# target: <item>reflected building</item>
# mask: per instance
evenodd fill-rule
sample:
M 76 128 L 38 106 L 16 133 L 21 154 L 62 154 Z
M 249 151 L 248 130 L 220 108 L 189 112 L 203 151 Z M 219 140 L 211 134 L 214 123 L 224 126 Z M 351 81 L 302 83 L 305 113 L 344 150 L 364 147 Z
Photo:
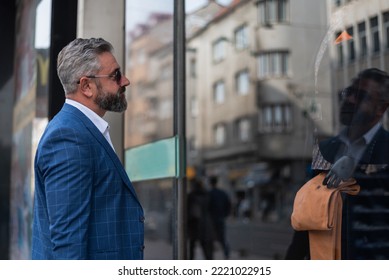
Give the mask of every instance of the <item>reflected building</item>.
M 328 46 L 321 42 L 327 31 L 326 2 L 322 1 L 274 1 L 234 0 L 229 6 L 222 9 L 205 26 L 190 34 L 187 40 L 187 116 L 188 164 L 197 174 L 204 175 L 217 174 L 224 180 L 222 184 L 233 196 L 243 192 L 250 197 L 252 214 L 260 216 L 264 211 L 264 197 L 261 193 L 266 189 L 276 196 L 277 203 L 273 219 L 288 218 L 288 213 L 291 209 L 295 190 L 303 183 L 307 176 L 306 171 L 311 161 L 312 145 L 316 138 L 333 133 L 333 119 Z
M 128 107 L 131 108 L 125 112 L 125 149 L 151 142 L 155 140 L 169 137 L 173 135 L 173 53 L 173 14 L 152 13 L 145 23 L 139 23 L 133 29 L 128 31 L 127 54 L 127 61 L 129 62 L 126 69 L 126 75 L 131 78 L 131 86 L 128 97 Z
M 389 2 L 377 0 L 361 1 L 350 1 L 344 0 L 332 1 L 328 0 L 328 21 L 333 23 L 335 32 L 332 36 L 334 40 L 341 37 L 347 32 L 347 38 L 340 40 L 338 44 L 332 44 L 331 47 L 332 88 L 334 95 L 334 107 L 338 110 L 339 94 L 343 88 L 349 85 L 351 79 L 357 75 L 361 70 L 374 67 L 389 72 Z M 385 117 L 385 126 L 388 127 L 388 116 Z M 339 128 L 339 123 L 336 127 Z

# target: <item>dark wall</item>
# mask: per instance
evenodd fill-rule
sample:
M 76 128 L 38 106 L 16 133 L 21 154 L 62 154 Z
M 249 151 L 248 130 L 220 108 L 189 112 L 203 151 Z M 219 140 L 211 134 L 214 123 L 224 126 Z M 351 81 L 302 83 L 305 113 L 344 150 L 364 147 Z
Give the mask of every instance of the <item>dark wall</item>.
M 12 110 L 14 86 L 13 85 L 13 70 L 15 26 L 16 5 L 14 0 L 4 0 L 0 2 L 0 33 L 2 44 L 0 54 L 0 63 L 3 67 L 0 67 L 0 180 L 0 259 L 9 259 L 9 208 L 11 157 L 12 129 Z
M 50 121 L 58 112 L 61 109 L 65 99 L 63 89 L 56 72 L 56 64 L 57 56 L 61 49 L 71 41 L 76 38 L 77 26 L 77 8 L 78 0 L 69 0 L 65 1 L 61 0 L 52 0 L 52 21 L 51 38 L 50 59 L 49 90 L 49 105 L 48 116 Z

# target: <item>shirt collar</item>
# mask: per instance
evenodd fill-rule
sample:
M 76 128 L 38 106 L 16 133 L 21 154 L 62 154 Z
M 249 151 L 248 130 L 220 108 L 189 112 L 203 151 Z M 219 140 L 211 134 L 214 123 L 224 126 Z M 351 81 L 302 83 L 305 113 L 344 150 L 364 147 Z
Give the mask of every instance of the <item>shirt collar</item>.
M 108 123 L 102 118 L 100 116 L 84 105 L 76 101 L 66 98 L 64 102 L 75 107 L 78 109 L 87 116 L 102 134 L 104 134 L 109 127 Z
M 362 137 L 366 144 L 367 145 L 371 142 L 374 136 L 380 128 L 381 127 L 381 123 L 379 122 L 376 124 L 360 138 L 358 139 L 361 139 Z M 342 141 L 346 143 L 350 143 L 349 139 L 347 137 L 347 127 L 340 132 L 339 137 Z

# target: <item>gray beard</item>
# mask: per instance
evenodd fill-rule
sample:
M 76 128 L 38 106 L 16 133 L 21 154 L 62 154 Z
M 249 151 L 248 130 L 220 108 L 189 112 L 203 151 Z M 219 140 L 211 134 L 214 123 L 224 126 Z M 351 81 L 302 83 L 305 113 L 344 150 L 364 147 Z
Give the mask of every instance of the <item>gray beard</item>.
M 127 108 L 127 102 L 124 93 L 124 88 L 120 88 L 118 92 L 115 94 L 108 93 L 103 91 L 99 90 L 99 93 L 94 101 L 100 108 L 107 111 L 118 112 L 124 112 Z

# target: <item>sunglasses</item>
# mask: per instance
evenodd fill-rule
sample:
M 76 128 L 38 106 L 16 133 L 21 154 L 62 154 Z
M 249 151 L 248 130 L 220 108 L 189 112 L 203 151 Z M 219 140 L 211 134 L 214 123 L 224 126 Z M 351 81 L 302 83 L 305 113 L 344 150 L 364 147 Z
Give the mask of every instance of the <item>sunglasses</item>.
M 341 92 L 341 96 L 340 94 L 342 100 L 345 100 L 351 97 L 355 98 L 358 102 L 367 101 L 371 100 L 372 97 L 371 96 L 368 92 L 364 90 L 351 87 L 347 87 Z
M 85 77 L 90 78 L 110 78 L 114 80 L 119 86 L 122 78 L 122 74 L 120 70 L 118 68 L 113 74 L 101 75 L 89 75 Z M 80 84 L 80 80 L 76 83 L 79 84 Z

